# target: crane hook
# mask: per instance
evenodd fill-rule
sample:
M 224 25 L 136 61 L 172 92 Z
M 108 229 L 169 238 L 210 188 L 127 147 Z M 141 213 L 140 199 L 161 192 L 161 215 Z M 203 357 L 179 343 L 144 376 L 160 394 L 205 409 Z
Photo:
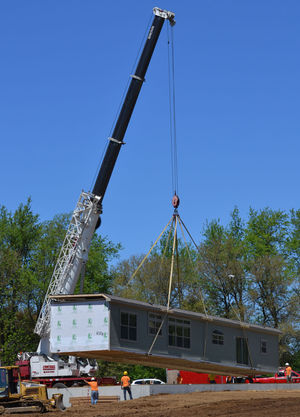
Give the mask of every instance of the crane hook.
M 172 204 L 175 209 L 177 209 L 179 207 L 180 201 L 179 197 L 177 195 L 175 191 L 173 198 L 172 199 Z

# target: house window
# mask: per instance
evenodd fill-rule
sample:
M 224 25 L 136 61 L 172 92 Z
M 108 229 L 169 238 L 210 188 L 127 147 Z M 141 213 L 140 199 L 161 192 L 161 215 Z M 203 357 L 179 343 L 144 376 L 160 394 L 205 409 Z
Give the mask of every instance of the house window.
M 134 341 L 137 340 L 137 318 L 136 314 L 121 312 L 121 338 Z
M 168 328 L 169 340 L 169 346 L 174 346 L 184 348 L 190 348 L 190 321 L 186 320 L 177 319 L 171 318 L 169 318 Z
M 249 359 L 248 347 L 247 340 L 246 338 L 238 337 L 236 339 L 236 359 L 237 363 L 242 364 L 248 365 Z
M 212 333 L 212 343 L 215 344 L 220 345 L 224 345 L 224 336 L 223 332 L 222 332 L 218 330 L 214 330 Z
M 261 340 L 261 353 L 267 353 L 267 342 L 265 340 Z
M 161 327 L 162 320 L 162 316 L 157 314 L 151 313 L 149 313 L 148 320 L 148 331 L 150 335 L 156 335 L 157 333 L 161 336 L 162 334 L 162 329 L 159 331 L 160 325 Z

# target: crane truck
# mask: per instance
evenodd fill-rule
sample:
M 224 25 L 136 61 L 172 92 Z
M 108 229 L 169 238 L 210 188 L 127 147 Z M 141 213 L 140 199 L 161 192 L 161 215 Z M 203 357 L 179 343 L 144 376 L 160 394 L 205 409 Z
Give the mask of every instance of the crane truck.
M 18 359 L 15 364 L 20 370 L 20 376 L 22 380 L 32 380 L 44 384 L 50 388 L 61 388 L 75 386 L 81 386 L 85 385 L 84 380 L 89 380 L 96 375 L 98 367 L 97 363 L 95 359 L 88 359 L 78 358 L 74 356 L 69 356 L 66 360 L 56 355 L 47 355 L 42 353 L 32 352 L 18 352 Z M 98 378 L 98 385 L 117 385 L 117 380 L 113 377 L 107 378 Z
M 43 378 L 43 383 L 47 379 L 49 385 L 56 378 L 55 384 L 63 382 L 66 386 L 77 382 L 82 370 L 75 358 L 65 362 L 51 355 L 49 338 L 50 326 L 50 295 L 73 294 L 80 275 L 84 272 L 91 242 L 94 232 L 101 224 L 100 215 L 102 211 L 103 199 L 119 153 L 121 148 L 124 144 L 123 140 L 140 91 L 145 79 L 145 75 L 162 28 L 165 21 L 169 21 L 170 27 L 175 25 L 175 13 L 155 7 L 153 11 L 154 17 L 135 71 L 131 79 L 126 95 L 116 122 L 105 154 L 96 180 L 92 192 L 82 191 L 72 216 L 43 304 L 34 331 L 41 337 L 37 352 L 33 355 L 27 354 L 27 359 L 21 359 L 30 361 L 31 371 L 30 378 Z M 79 372 L 75 378 L 74 372 Z

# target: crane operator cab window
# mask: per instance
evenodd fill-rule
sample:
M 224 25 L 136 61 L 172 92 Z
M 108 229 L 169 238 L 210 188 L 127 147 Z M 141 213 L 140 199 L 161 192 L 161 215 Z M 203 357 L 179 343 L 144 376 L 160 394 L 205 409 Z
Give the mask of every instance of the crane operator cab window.
M 8 396 L 8 387 L 7 374 L 7 370 L 5 369 L 0 369 L 0 398 Z

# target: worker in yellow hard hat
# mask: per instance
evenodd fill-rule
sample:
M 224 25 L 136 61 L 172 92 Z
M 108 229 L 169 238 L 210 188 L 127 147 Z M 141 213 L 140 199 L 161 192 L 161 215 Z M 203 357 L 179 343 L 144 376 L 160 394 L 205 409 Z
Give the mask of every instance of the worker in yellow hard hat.
M 126 393 L 127 391 L 131 400 L 133 399 L 132 396 L 130 385 L 131 385 L 130 381 L 130 377 L 128 376 L 128 372 L 126 371 L 125 370 L 121 379 L 121 389 L 123 389 L 124 395 L 124 400 L 126 400 Z

